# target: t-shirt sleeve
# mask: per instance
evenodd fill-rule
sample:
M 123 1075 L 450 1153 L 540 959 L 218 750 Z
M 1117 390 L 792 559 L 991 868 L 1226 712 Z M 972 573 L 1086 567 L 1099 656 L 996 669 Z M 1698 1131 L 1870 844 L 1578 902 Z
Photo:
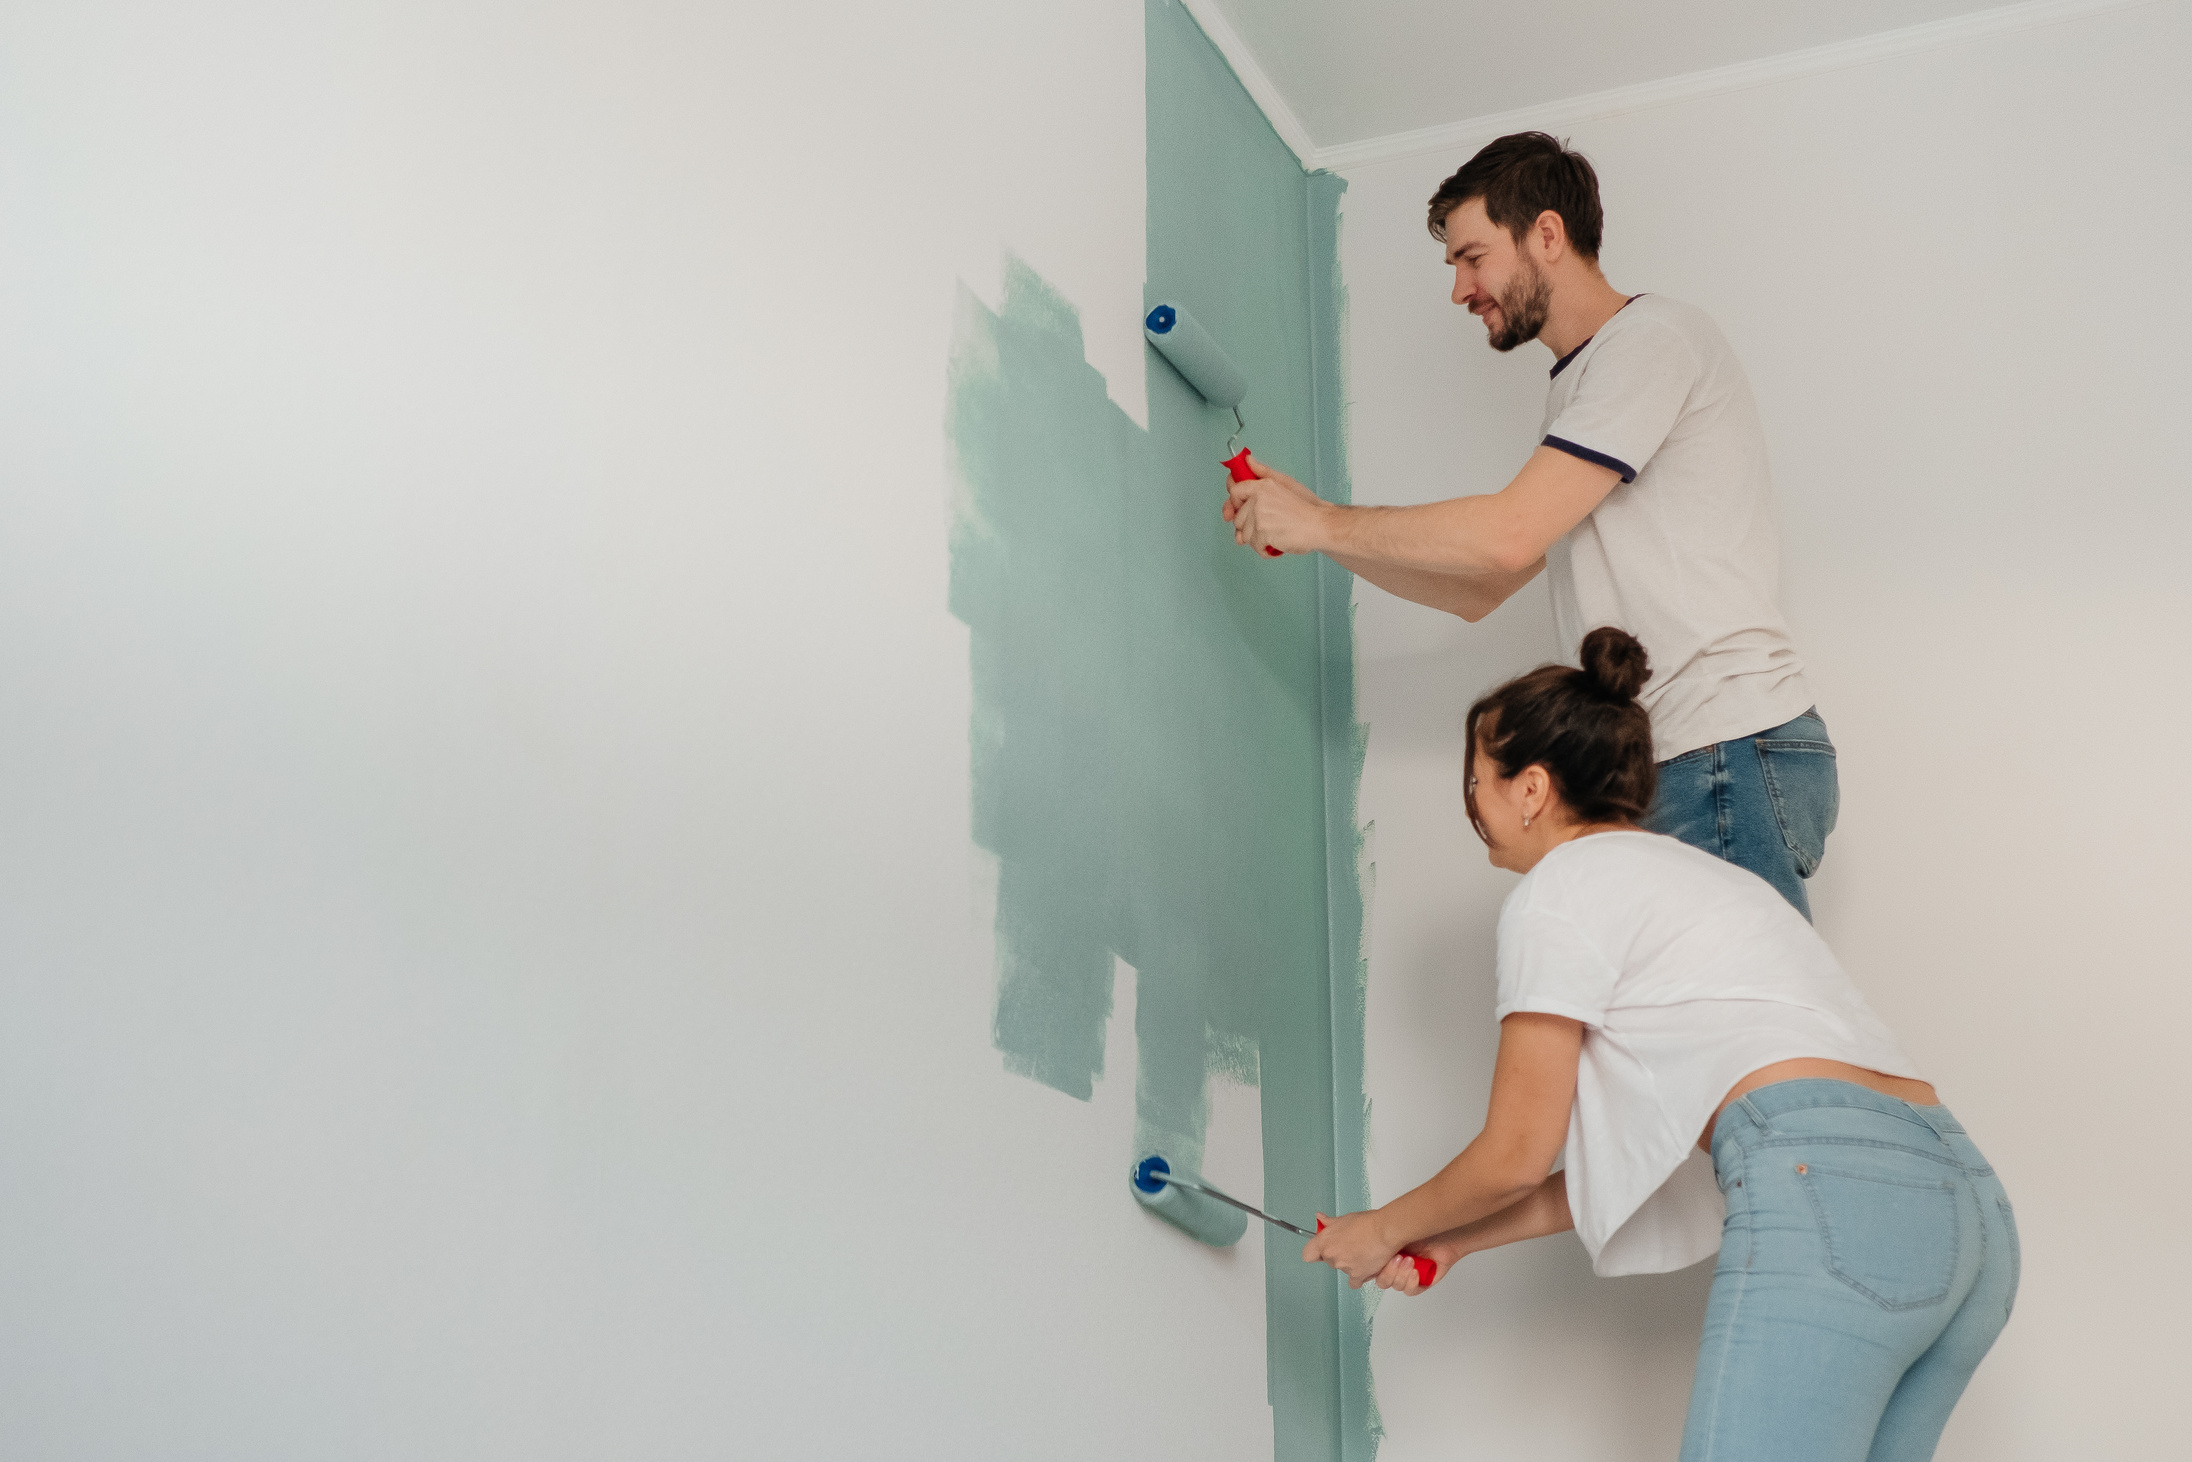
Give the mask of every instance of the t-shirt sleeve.
M 1574 394 L 1548 427 L 1543 444 L 1620 472 L 1623 483 L 1632 482 L 1673 430 L 1697 380 L 1700 364 L 1688 343 L 1674 330 L 1655 320 L 1608 337 L 1584 362 Z
M 1547 1013 L 1573 1019 L 1594 1027 L 1602 1024 L 1612 998 L 1618 971 L 1574 923 L 1555 914 L 1539 909 L 1512 910 L 1500 921 L 1497 951 L 1497 1020 L 1517 1012 Z

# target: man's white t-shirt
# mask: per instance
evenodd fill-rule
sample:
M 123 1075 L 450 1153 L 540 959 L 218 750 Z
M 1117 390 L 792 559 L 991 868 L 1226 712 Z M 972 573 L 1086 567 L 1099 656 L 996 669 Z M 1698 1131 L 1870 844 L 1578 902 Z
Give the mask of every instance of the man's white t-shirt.
M 1649 655 L 1653 674 L 1638 698 L 1651 714 L 1657 760 L 1776 727 L 1815 703 L 1777 600 L 1779 560 L 1764 432 L 1746 378 L 1721 332 L 1703 312 L 1660 295 L 1637 295 L 1591 338 L 1555 365 L 1544 425 L 1544 444 L 1619 471 L 1621 480 L 1593 512 L 1554 545 L 1547 556 L 1557 631 L 1571 658 L 1590 629 L 1612 624 L 1638 637 Z
M 1695 1145 L 1722 1100 L 1744 1076 L 1783 1059 L 1825 1058 L 1900 1077 L 1919 1078 L 1917 1070 L 1804 917 L 1758 876 L 1671 838 L 1639 831 L 1590 834 L 1554 848 L 1508 895 L 1499 922 L 1497 1017 L 1536 1011 L 1580 1021 L 1585 1028 L 1566 1149 L 1567 1193 L 1577 1232 L 1601 1275 L 1664 1272 L 1695 1263 L 1717 1251 L 1725 1208 L 1709 1159 Z

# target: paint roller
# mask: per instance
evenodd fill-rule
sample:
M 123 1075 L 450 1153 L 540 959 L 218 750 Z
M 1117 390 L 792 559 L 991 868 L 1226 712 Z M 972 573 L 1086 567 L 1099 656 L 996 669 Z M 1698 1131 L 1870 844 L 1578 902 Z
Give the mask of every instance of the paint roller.
M 1237 446 L 1245 424 L 1238 408 L 1247 391 L 1247 379 L 1205 329 L 1174 301 L 1158 302 L 1144 317 L 1145 336 L 1190 385 L 1212 405 L 1233 410 L 1237 428 L 1225 445 L 1235 454 L 1222 463 L 1236 483 L 1252 480 L 1255 474 L 1249 464 L 1249 449 Z M 1282 551 L 1268 546 L 1264 552 L 1271 557 L 1281 556 Z
M 1130 1174 L 1130 1188 L 1138 1204 L 1202 1242 L 1213 1247 L 1230 1247 L 1244 1235 L 1247 1217 L 1254 1217 L 1276 1227 L 1307 1238 L 1325 1227 L 1321 1218 L 1315 1232 L 1273 1216 L 1200 1181 L 1174 1174 L 1162 1155 L 1150 1155 L 1137 1164 Z M 1430 1286 L 1437 1271 L 1434 1261 L 1404 1250 L 1402 1255 L 1413 1261 L 1421 1286 Z

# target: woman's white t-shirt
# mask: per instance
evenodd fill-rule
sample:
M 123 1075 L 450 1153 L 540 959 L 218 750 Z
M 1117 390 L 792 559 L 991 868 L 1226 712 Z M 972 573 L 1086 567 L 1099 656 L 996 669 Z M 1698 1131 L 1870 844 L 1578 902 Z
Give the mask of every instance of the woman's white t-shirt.
M 1695 1144 L 1726 1093 L 1747 1074 L 1781 1060 L 1822 1057 L 1905 1078 L 1919 1073 L 1809 923 L 1760 877 L 1671 838 L 1639 831 L 1590 834 L 1552 849 L 1510 894 L 1503 907 L 1498 932 L 1498 1018 L 1529 1011 L 1568 1017 L 1586 1026 L 1566 1149 L 1567 1192 L 1577 1231 L 1601 1275 L 1665 1272 L 1693 1264 L 1717 1251 L 1725 1209 L 1711 1166 Z

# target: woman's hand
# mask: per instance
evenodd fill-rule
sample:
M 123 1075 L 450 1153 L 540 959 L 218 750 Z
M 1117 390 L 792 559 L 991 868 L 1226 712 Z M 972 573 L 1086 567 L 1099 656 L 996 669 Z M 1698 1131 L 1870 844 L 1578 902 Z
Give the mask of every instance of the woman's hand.
M 1395 1255 L 1376 1276 L 1376 1282 L 1381 1288 L 1399 1291 L 1406 1295 L 1415 1295 L 1443 1280 L 1453 1265 L 1468 1252 L 1452 1241 L 1431 1238 L 1412 1245 L 1407 1253 Z M 1421 1281 L 1414 1255 L 1431 1260 L 1435 1267 L 1429 1286 Z
M 1318 1214 L 1320 1232 L 1306 1243 L 1303 1253 L 1304 1261 L 1326 1263 L 1347 1276 L 1352 1288 L 1359 1288 L 1380 1274 L 1399 1252 L 1399 1246 L 1388 1242 L 1381 1232 L 1380 1213 L 1374 1210 L 1333 1217 Z

